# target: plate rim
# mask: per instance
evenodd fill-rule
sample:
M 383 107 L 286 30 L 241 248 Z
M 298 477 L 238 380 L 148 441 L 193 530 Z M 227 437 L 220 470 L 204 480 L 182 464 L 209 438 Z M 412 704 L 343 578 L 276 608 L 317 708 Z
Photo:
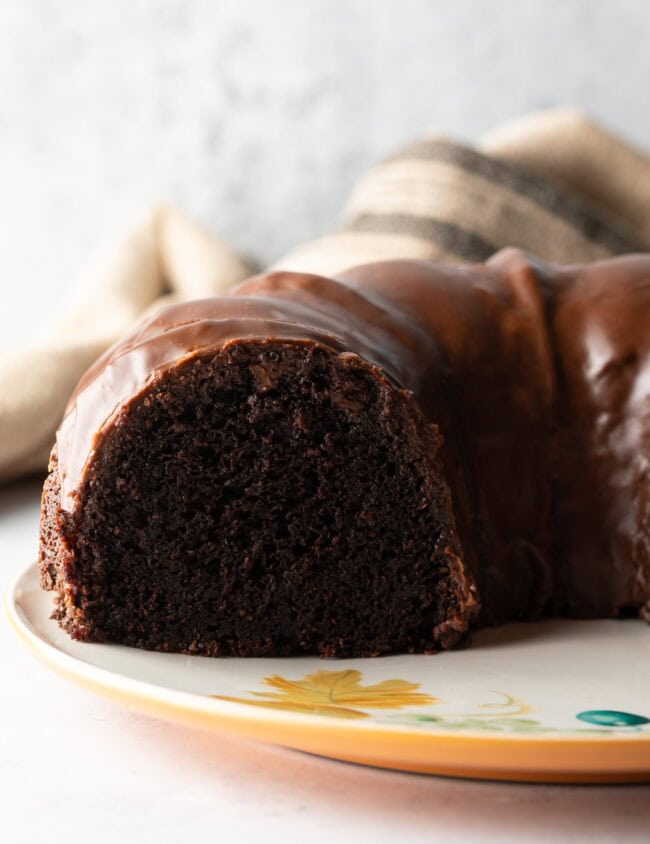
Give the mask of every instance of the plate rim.
M 21 606 L 20 593 L 28 578 L 37 575 L 38 563 L 30 563 L 13 576 L 5 596 L 5 614 L 12 629 L 34 657 L 60 675 L 80 686 L 141 712 L 170 721 L 237 735 L 337 759 L 397 769 L 475 778 L 567 782 L 629 782 L 650 781 L 650 734 L 496 733 L 445 730 L 445 734 L 417 730 L 404 725 L 327 718 L 323 715 L 269 710 L 164 686 L 130 677 L 114 670 L 98 666 L 67 653 L 45 639 L 35 628 Z M 416 758 L 401 764 L 399 759 L 383 759 L 384 754 L 369 753 L 371 740 L 384 748 L 384 753 L 396 752 L 395 744 L 416 745 Z M 428 752 L 438 750 L 446 759 L 453 750 L 461 757 L 475 757 L 471 764 L 461 762 L 457 767 L 437 761 L 427 762 Z M 360 755 L 344 747 L 354 736 L 365 749 Z M 495 763 L 494 754 L 498 750 L 510 752 L 512 758 Z M 321 740 L 328 736 L 337 737 L 331 753 Z M 546 763 L 531 761 L 527 756 L 539 757 L 540 753 L 549 758 Z

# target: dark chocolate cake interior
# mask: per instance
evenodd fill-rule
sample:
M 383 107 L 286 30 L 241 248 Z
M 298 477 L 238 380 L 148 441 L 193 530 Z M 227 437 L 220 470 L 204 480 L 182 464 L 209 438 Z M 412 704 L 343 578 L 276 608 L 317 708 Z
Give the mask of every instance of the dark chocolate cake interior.
M 63 532 L 74 544 L 75 622 L 68 615 L 65 599 L 59 601 L 58 618 L 74 635 L 155 649 L 217 655 L 263 656 L 305 652 L 342 656 L 430 650 L 453 643 L 466 624 L 453 625 L 468 600 L 463 579 L 452 571 L 456 542 L 447 491 L 438 469 L 436 428 L 426 423 L 408 394 L 389 383 L 385 376 L 351 354 L 342 356 L 315 343 L 251 339 L 230 343 L 218 352 L 174 366 L 126 407 L 103 438 L 86 475 L 82 505 L 72 518 L 63 512 Z M 53 482 L 45 491 L 45 507 L 56 512 L 57 490 Z M 54 561 L 48 572 L 54 587 L 62 573 Z

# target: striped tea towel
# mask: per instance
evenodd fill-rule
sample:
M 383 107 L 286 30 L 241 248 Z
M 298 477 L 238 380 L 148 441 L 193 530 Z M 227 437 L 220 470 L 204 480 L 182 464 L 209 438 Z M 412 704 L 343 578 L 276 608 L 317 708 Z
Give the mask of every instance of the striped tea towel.
M 650 250 L 650 159 L 623 143 L 575 111 L 560 109 L 524 117 L 487 137 L 477 149 L 436 136 L 414 142 L 368 171 L 359 181 L 346 205 L 339 230 L 291 252 L 275 265 L 284 269 L 298 269 L 329 274 L 368 261 L 405 257 L 455 263 L 483 261 L 502 246 L 519 246 L 547 260 L 564 263 L 594 260 L 618 253 Z
M 359 263 L 396 258 L 412 258 L 451 262 L 480 262 L 502 246 L 516 245 L 555 262 L 587 261 L 629 251 L 650 251 L 650 160 L 574 111 L 560 109 L 532 115 L 499 129 L 474 148 L 437 136 L 414 142 L 369 170 L 355 187 L 343 213 L 339 230 L 293 250 L 274 265 L 278 268 L 332 274 Z M 252 272 L 253 267 L 214 235 L 203 230 L 173 209 L 157 208 L 127 234 L 111 254 L 82 276 L 84 294 L 36 347 L 6 352 L 0 358 L 0 481 L 45 469 L 54 434 L 73 386 L 92 361 L 145 313 L 169 301 L 220 294 Z

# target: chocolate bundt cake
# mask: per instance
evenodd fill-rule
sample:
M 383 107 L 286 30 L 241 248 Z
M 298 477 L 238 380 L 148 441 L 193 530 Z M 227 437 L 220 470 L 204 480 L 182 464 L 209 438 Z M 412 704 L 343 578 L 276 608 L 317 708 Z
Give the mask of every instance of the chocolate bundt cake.
M 500 252 L 483 265 L 455 268 L 409 261 L 369 264 L 332 279 L 293 273 L 273 273 L 250 279 L 228 296 L 167 307 L 104 355 L 81 380 L 58 432 L 43 496 L 40 561 L 42 585 L 56 592 L 56 619 L 74 638 L 188 653 L 252 656 L 305 653 L 344 656 L 433 651 L 462 642 L 469 628 L 547 615 L 597 618 L 650 612 L 650 256 L 632 256 L 558 269 L 512 249 Z

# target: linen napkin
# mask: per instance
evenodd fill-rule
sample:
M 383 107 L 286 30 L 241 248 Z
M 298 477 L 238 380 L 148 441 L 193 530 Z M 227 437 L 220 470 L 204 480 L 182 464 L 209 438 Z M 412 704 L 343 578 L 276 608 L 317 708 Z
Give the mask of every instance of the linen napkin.
M 566 263 L 593 260 L 625 252 L 650 251 L 650 159 L 572 109 L 556 109 L 530 115 L 496 130 L 474 148 L 437 135 L 417 140 L 369 170 L 354 188 L 336 231 L 297 248 L 274 264 L 274 268 L 334 274 L 356 264 L 393 258 L 411 258 L 450 262 L 481 262 L 502 246 L 516 245 L 551 261 Z M 254 271 L 252 263 L 234 252 L 224 241 L 196 225 L 177 210 L 162 207 L 154 209 L 116 244 L 114 250 L 83 273 L 74 303 L 38 345 L 26 350 L 4 351 L 0 357 L 0 482 L 45 469 L 54 434 L 70 394 L 86 367 L 141 317 L 169 301 L 219 295 Z

